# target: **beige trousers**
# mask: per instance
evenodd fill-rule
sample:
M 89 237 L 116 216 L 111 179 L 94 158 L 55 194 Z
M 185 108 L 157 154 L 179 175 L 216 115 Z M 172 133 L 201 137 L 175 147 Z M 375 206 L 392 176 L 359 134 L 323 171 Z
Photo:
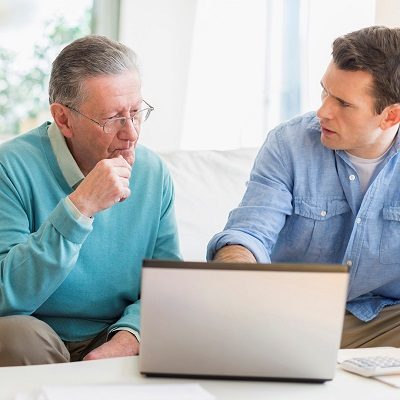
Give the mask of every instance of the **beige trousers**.
M 389 346 L 400 347 L 400 304 L 396 305 L 390 306 L 384 308 L 375 319 L 366 323 L 359 320 L 347 311 L 345 316 L 341 344 L 341 348 L 377 347 Z
M 30 316 L 8 316 L 0 318 L 0 366 L 28 365 L 39 364 L 58 363 L 82 360 L 86 354 L 106 341 L 106 330 L 96 337 L 82 342 L 63 342 L 51 327 L 42 321 Z M 341 344 L 341 348 L 376 347 L 389 346 L 400 347 L 400 304 L 384 308 L 375 319 L 367 323 L 361 321 L 348 312 L 345 316 Z
M 82 360 L 90 351 L 104 343 L 108 332 L 104 331 L 94 338 L 79 342 L 64 342 L 49 325 L 38 319 L 31 316 L 8 316 L 6 317 L 0 317 L 0 366 L 14 366 L 55 363 L 59 363 Z

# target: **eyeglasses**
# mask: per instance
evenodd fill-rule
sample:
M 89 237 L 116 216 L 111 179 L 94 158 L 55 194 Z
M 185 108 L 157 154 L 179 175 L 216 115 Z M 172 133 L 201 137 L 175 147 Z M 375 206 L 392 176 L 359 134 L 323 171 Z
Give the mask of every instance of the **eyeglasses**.
M 91 121 L 101 127 L 106 134 L 110 135 L 114 135 L 122 128 L 127 124 L 127 120 L 131 120 L 132 124 L 138 125 L 147 120 L 154 109 L 151 105 L 144 100 L 142 100 L 141 109 L 135 112 L 129 117 L 117 117 L 109 119 L 103 124 L 93 119 L 82 113 L 76 109 L 68 105 L 64 106 L 75 112 Z

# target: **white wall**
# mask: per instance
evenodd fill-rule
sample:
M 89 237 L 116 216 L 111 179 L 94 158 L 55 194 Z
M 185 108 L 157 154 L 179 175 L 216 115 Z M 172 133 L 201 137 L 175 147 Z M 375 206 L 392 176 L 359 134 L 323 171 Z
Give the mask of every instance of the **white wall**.
M 168 151 L 179 148 L 183 117 L 192 41 L 197 0 L 124 0 L 121 5 L 120 40 L 137 52 L 143 80 L 143 97 L 156 107 L 152 115 L 143 128 L 141 142 L 156 150 Z
M 336 37 L 346 33 L 352 31 L 371 25 L 383 25 L 391 27 L 400 27 L 400 0 L 337 0 L 333 1 L 323 0 L 306 0 L 308 8 L 308 38 L 305 48 L 307 55 L 305 59 L 304 72 L 305 88 L 309 88 L 303 92 L 303 111 L 315 109 L 319 106 L 321 89 L 320 84 L 320 80 L 331 57 L 331 44 Z
M 400 0 L 376 0 L 376 14 L 375 23 L 378 25 L 383 25 L 391 27 L 400 27 Z
M 120 34 L 120 40 L 134 49 L 140 57 L 144 84 L 143 95 L 156 109 L 144 127 L 141 142 L 158 151 L 167 151 L 173 149 L 220 149 L 257 146 L 261 141 L 264 130 L 263 110 L 266 28 L 266 0 L 252 0 L 251 8 L 245 0 L 151 0 L 147 1 L 125 0 L 122 4 Z
M 303 69 L 304 73 L 303 96 L 302 102 L 303 106 L 303 112 L 314 110 L 319 107 L 321 90 L 320 81 L 331 58 L 331 44 L 335 38 L 346 33 L 374 24 L 375 16 L 375 0 L 337 0 L 333 1 L 323 0 L 307 0 L 306 5 L 309 9 L 304 13 L 308 15 L 307 26 L 307 31 L 304 52 L 305 55 Z
M 181 148 L 192 150 L 213 148 L 221 150 L 244 147 L 258 146 L 262 140 L 265 128 L 263 119 L 265 104 L 264 82 L 265 78 L 265 61 L 267 13 L 265 0 L 251 0 L 251 4 L 242 0 L 200 0 L 197 4 L 197 8 L 192 47 L 192 52 L 182 134 Z

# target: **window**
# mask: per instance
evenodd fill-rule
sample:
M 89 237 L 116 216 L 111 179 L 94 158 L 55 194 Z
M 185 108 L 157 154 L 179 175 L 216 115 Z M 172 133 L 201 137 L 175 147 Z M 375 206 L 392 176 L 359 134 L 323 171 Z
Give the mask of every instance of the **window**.
M 91 15 L 93 4 L 93 0 L 43 0 L 34 2 L 30 0 L 2 0 L 0 7 L 0 136 L 12 136 L 27 130 L 49 118 L 48 105 L 48 80 L 51 67 L 51 63 L 62 47 L 76 38 L 91 33 Z

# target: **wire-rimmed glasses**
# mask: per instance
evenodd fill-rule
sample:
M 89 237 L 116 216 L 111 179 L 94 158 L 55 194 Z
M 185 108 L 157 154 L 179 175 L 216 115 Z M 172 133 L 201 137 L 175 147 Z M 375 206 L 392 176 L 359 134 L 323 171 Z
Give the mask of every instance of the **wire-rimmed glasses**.
M 135 112 L 129 117 L 116 117 L 108 119 L 105 123 L 102 124 L 99 122 L 82 113 L 76 109 L 68 105 L 64 105 L 69 109 L 75 112 L 91 121 L 101 127 L 106 134 L 110 135 L 114 135 L 122 128 L 127 124 L 127 120 L 132 120 L 131 121 L 135 126 L 139 125 L 148 119 L 151 113 L 155 109 L 149 103 L 142 99 L 142 108 Z

